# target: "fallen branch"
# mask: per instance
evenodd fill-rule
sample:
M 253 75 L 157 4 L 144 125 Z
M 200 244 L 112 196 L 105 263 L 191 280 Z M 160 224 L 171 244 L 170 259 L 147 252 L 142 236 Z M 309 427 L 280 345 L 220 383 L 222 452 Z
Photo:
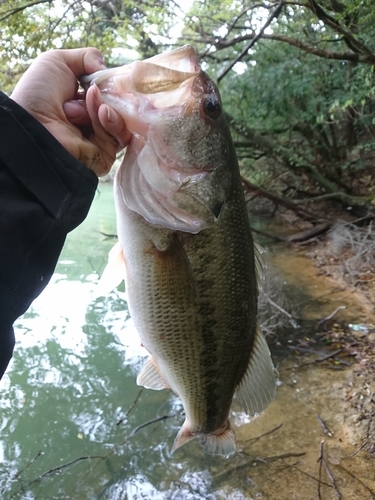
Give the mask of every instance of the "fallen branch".
M 331 228 L 332 224 L 331 222 L 324 222 L 324 223 L 317 225 L 310 229 L 306 231 L 299 232 L 289 236 L 285 239 L 289 242 L 302 242 L 313 238 L 326 232 Z
M 154 423 L 165 420 L 171 418 L 175 417 L 178 415 L 176 414 L 172 415 L 166 415 L 153 419 L 138 426 L 130 433 L 129 438 L 134 436 L 139 430 L 153 424 Z
M 323 452 L 323 448 L 324 440 L 322 440 L 319 446 L 319 455 L 318 459 L 319 465 L 318 486 L 318 499 L 321 500 L 322 500 L 321 494 L 321 490 L 322 480 L 321 482 L 322 470 Z
M 236 465 L 228 469 L 223 471 L 212 477 L 213 482 L 214 481 L 227 475 L 234 471 L 238 471 L 242 469 L 247 468 L 255 462 L 259 462 L 265 464 L 268 462 L 280 460 L 287 458 L 296 457 L 301 457 L 307 454 L 304 452 L 295 452 L 297 453 L 289 452 L 291 453 L 286 453 L 278 455 L 267 457 L 254 457 L 249 461 L 241 465 Z
M 278 426 L 262 434 L 255 437 L 256 438 L 251 438 L 245 441 L 245 443 L 247 443 L 252 442 L 253 444 L 255 443 L 263 437 L 264 437 L 273 433 L 280 429 L 283 425 L 284 424 L 279 424 Z
M 260 293 L 262 293 L 262 294 L 273 307 L 277 309 L 285 315 L 290 319 L 294 319 L 292 315 L 285 310 L 280 306 L 273 301 L 260 287 Z
M 108 238 L 118 238 L 118 235 L 116 234 L 105 233 L 101 231 L 97 230 L 94 230 L 98 233 Z
M 141 388 L 138 393 L 135 399 L 126 412 L 124 417 L 117 422 L 116 421 L 116 425 L 120 425 L 128 416 L 129 414 L 136 405 L 143 391 L 143 388 Z
M 320 325 L 327 321 L 331 319 L 341 310 L 346 309 L 346 306 L 339 306 L 328 316 L 324 318 L 318 322 L 318 325 Z
M 101 455 L 92 455 L 90 456 L 84 456 L 76 458 L 68 462 L 55 467 L 48 470 L 36 478 L 33 482 L 36 481 L 41 480 L 42 478 L 66 468 L 71 466 L 81 461 L 95 459 L 99 458 L 103 458 L 103 456 Z M 33 483 L 29 483 L 29 485 L 31 484 Z
M 332 488 L 332 485 L 329 484 L 319 480 L 319 479 L 311 475 L 294 465 L 292 467 L 298 471 L 304 474 L 308 477 L 321 484 L 330 488 Z
M 342 352 L 342 348 L 335 351 L 327 354 L 320 358 L 298 365 L 297 367 L 300 368 L 308 366 L 325 361 L 332 358 L 336 358 L 333 360 L 337 363 L 342 364 L 348 366 L 352 365 L 348 362 L 335 357 Z M 303 353 L 310 354 L 323 354 L 320 352 L 312 349 L 304 348 L 293 346 L 288 346 L 288 348 L 294 351 L 299 351 Z M 286 368 L 286 370 L 296 369 L 296 366 L 290 368 Z
M 318 459 L 319 465 L 319 475 L 318 494 L 318 498 L 321 500 L 321 489 L 320 487 L 322 483 L 321 480 L 322 466 L 323 466 L 329 478 L 336 493 L 338 499 L 340 500 L 342 499 L 341 494 L 337 486 L 337 484 L 329 468 L 324 456 L 324 440 L 322 440 L 319 447 L 319 455 Z
M 276 204 L 284 207 L 295 212 L 301 218 L 312 222 L 317 220 L 317 216 L 314 214 L 305 210 L 300 207 L 294 202 L 290 200 L 277 195 L 274 193 L 269 192 L 258 186 L 252 183 L 243 177 L 242 178 L 242 182 L 248 191 L 256 193 L 260 196 L 264 197 Z
M 318 421 L 322 428 L 324 433 L 328 435 L 330 438 L 333 434 L 333 433 L 326 425 L 320 416 L 321 415 L 317 415 L 317 417 Z
M 352 458 L 358 454 L 367 444 L 374 435 L 375 434 L 374 432 L 371 436 L 367 437 L 358 449 L 352 454 L 348 457 Z
M 28 468 L 43 454 L 39 450 L 35 457 L 22 468 L 9 478 L 8 479 L 3 487 L 0 492 L 2 494 L 5 492 L 9 482 L 11 482 L 15 480 L 15 479 L 19 479 L 20 482 L 20 475 Z
M 335 464 L 334 464 L 341 468 L 341 469 L 349 475 L 354 479 L 358 481 L 371 495 L 373 500 L 374 498 L 375 500 L 375 492 L 368 487 L 364 482 L 348 470 L 345 468 L 339 463 Z
M 266 232 L 251 227 L 251 231 L 261 235 L 267 237 L 276 241 L 282 242 L 286 242 L 288 241 L 284 238 L 274 235 L 272 235 Z

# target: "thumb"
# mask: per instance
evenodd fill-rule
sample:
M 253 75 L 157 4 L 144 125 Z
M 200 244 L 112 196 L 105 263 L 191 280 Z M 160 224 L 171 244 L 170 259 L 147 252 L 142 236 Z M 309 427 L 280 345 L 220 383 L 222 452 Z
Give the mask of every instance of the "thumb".
M 102 55 L 98 49 L 91 47 L 87 48 L 68 49 L 56 51 L 73 73 L 77 79 L 81 76 L 95 72 L 107 68 L 104 64 Z

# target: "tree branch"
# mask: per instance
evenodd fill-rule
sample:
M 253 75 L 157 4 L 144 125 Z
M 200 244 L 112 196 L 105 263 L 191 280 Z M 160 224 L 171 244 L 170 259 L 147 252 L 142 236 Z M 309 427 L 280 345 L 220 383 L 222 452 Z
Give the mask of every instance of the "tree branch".
M 335 31 L 340 34 L 344 36 L 344 40 L 351 49 L 356 52 L 363 52 L 367 54 L 374 62 L 375 59 L 375 54 L 369 49 L 359 40 L 355 36 L 352 32 L 346 29 L 339 24 L 336 20 L 326 13 L 320 5 L 314 0 L 309 0 L 307 7 L 317 16 L 317 18 L 329 26 Z
M 0 17 L 0 21 L 2 21 L 13 15 L 26 9 L 33 6 L 44 3 L 52 3 L 52 0 L 37 0 L 37 1 L 29 3 L 19 7 L 11 9 L 7 11 Z
M 279 4 L 274 11 L 269 17 L 257 35 L 255 35 L 251 41 L 241 52 L 235 59 L 222 73 L 217 79 L 218 83 L 226 76 L 236 63 L 238 63 L 247 53 L 250 49 L 257 41 L 257 40 L 261 38 L 264 32 L 274 19 L 278 17 L 281 12 L 283 5 L 284 0 L 280 0 Z
M 315 46 L 289 36 L 274 34 L 263 34 L 261 38 L 265 39 L 283 42 L 296 47 L 303 51 L 326 59 L 345 60 L 354 62 L 375 63 L 375 55 L 371 56 L 367 55 L 366 56 L 353 52 L 340 52 L 316 48 Z M 248 40 L 253 40 L 256 36 L 253 34 L 248 34 L 233 38 L 229 40 L 222 39 L 218 41 L 207 37 L 204 41 L 213 45 L 219 50 L 227 48 Z M 245 52 L 250 49 L 247 48 Z M 222 78 L 221 74 L 219 78 Z

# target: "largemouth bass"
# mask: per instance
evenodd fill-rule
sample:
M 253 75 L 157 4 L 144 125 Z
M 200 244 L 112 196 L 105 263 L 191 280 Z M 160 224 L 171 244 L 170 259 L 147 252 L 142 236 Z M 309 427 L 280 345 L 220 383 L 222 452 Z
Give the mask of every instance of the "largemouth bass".
M 268 346 L 257 324 L 257 261 L 245 203 L 237 159 L 218 90 L 212 80 L 201 70 L 193 47 L 186 47 L 122 67 L 103 71 L 89 76 L 88 80 L 98 85 L 104 102 L 122 114 L 133 135 L 115 179 L 115 197 L 119 242 L 111 252 L 108 265 L 102 277 L 103 289 L 115 287 L 124 277 L 128 299 L 129 310 L 143 345 L 151 355 L 137 378 L 138 385 L 157 390 L 169 388 L 182 400 L 186 418 L 174 442 L 172 452 L 193 438 L 198 437 L 206 452 L 225 456 L 235 451 L 235 436 L 228 419 L 234 393 L 245 411 L 251 415 L 261 412 L 269 405 L 275 395 L 275 376 Z

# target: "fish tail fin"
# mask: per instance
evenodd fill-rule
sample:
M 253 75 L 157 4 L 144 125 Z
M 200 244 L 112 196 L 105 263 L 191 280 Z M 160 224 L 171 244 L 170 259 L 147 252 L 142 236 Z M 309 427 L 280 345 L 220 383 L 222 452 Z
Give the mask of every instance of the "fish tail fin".
M 275 372 L 270 353 L 267 343 L 258 325 L 256 328 L 256 333 L 250 358 L 247 369 L 242 379 L 238 385 L 235 393 L 238 400 L 243 409 L 250 415 L 254 415 L 263 411 L 271 402 L 274 398 L 276 390 L 276 383 Z
M 196 435 L 193 435 L 191 431 L 190 424 L 187 420 L 185 420 L 175 439 L 173 446 L 171 451 L 172 453 L 182 446 L 196 437 Z
M 228 420 L 227 425 L 224 431 L 218 434 L 204 434 L 199 436 L 199 441 L 206 453 L 225 456 L 228 456 L 236 451 L 236 445 L 235 434 Z

